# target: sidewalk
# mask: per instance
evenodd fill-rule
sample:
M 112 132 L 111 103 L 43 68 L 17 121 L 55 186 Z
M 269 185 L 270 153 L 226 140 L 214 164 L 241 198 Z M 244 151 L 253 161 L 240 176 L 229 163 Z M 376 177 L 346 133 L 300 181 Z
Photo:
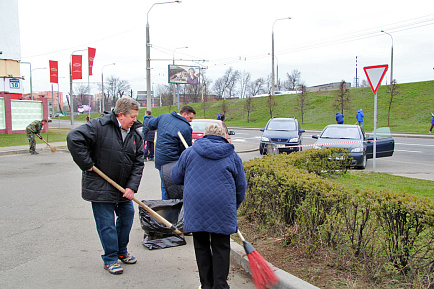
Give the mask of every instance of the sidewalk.
M 274 266 L 270 262 L 270 265 L 280 280 L 279 284 L 274 288 L 283 288 L 302 289 L 319 288 L 299 278 Z M 244 250 L 243 246 L 231 240 L 231 265 L 238 267 L 250 274 L 249 262 Z M 19 154 L 28 154 L 28 145 L 21 145 L 23 146 L 5 147 L 0 147 L 0 156 Z M 194 254 L 190 254 L 192 241 L 190 237 L 187 242 L 191 245 L 178 247 L 179 255 L 181 251 L 189 251 L 182 255 L 187 257 L 184 258 L 194 258 Z M 50 144 L 57 148 L 57 153 L 65 152 L 69 153 L 66 147 L 66 142 L 56 142 Z M 43 152 L 43 154 L 51 154 L 49 147 L 43 143 L 42 144 L 38 143 L 36 148 L 38 152 Z M 173 251 L 167 250 L 161 250 L 160 253 L 170 253 Z M 189 263 L 194 263 L 194 260 L 190 260 Z M 28 156 L 34 158 L 34 157 L 35 156 Z M 244 285 L 248 287 L 248 284 Z

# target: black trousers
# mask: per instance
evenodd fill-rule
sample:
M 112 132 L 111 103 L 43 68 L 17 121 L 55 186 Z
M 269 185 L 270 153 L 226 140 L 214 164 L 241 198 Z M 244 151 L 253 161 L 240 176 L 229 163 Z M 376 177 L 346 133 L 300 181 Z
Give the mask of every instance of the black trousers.
M 226 235 L 204 232 L 194 232 L 193 235 L 194 247 L 201 285 L 203 289 L 227 289 L 229 288 L 227 280 L 230 264 L 230 235 Z

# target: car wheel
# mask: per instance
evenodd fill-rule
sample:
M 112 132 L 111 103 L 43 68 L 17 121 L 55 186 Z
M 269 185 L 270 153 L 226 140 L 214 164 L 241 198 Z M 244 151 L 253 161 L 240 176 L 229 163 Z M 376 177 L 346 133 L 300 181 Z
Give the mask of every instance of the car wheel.
M 259 149 L 260 155 L 264 155 L 265 153 L 264 144 L 261 143 L 259 146 Z
M 367 155 L 365 155 L 362 162 L 359 166 L 356 167 L 359 169 L 364 169 L 366 168 L 367 160 Z

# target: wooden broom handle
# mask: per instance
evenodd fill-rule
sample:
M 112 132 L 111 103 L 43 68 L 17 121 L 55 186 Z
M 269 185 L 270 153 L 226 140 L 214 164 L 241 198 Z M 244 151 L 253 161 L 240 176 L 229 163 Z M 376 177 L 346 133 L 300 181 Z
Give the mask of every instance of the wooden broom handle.
M 169 228 L 173 229 L 174 232 L 179 235 L 184 233 L 179 230 L 172 224 L 164 218 L 149 207 L 139 200 L 134 197 L 131 199 L 135 202 L 148 212 L 153 218 L 167 226 Z M 120 191 L 120 192 L 125 193 L 125 189 L 118 184 L 110 178 L 100 170 L 96 167 L 94 165 L 91 169 L 104 179 Z
M 178 135 L 181 141 L 184 145 L 186 149 L 189 147 L 185 140 L 180 131 L 178 131 Z

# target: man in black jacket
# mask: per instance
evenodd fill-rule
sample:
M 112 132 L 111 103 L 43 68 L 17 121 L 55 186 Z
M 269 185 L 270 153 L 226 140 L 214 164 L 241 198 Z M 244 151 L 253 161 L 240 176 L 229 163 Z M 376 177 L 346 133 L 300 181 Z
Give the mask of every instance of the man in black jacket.
M 138 260 L 126 251 L 134 216 L 134 207 L 131 200 L 139 186 L 144 166 L 143 155 L 143 139 L 139 130 L 141 124 L 137 120 L 139 109 L 139 103 L 131 98 L 126 97 L 118 100 L 113 111 L 99 118 L 93 119 L 70 132 L 67 137 L 68 148 L 75 162 L 82 171 L 82 195 L 83 199 L 91 202 L 97 229 L 104 251 L 103 260 L 105 269 L 112 274 L 123 274 L 123 269 L 118 263 L 118 259 L 127 264 L 134 264 Z M 121 194 L 117 189 L 91 170 L 94 165 L 125 189 L 125 193 Z M 115 214 L 117 218 L 115 223 Z

